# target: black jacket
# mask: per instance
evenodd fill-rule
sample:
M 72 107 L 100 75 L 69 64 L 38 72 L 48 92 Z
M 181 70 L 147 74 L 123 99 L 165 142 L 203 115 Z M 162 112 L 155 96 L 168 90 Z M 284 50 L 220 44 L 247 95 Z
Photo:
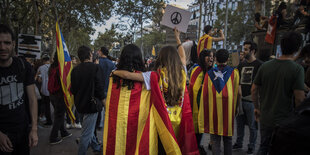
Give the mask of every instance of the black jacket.
M 106 95 L 104 91 L 104 82 L 102 72 L 100 66 L 90 62 L 86 62 L 80 64 L 73 69 L 71 75 L 71 91 L 74 96 L 74 100 L 76 108 L 79 113 L 92 113 L 90 110 L 90 102 L 92 94 L 92 86 L 93 86 L 92 82 L 94 81 L 94 85 L 95 87 L 94 92 L 94 96 L 100 100 L 104 99 Z

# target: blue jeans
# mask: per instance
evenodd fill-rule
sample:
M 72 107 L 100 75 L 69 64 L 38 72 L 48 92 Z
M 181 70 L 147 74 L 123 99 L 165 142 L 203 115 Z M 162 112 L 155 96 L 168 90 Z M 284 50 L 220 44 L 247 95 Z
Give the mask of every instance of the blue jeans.
M 259 150 L 257 154 L 258 155 L 267 155 L 269 153 L 270 149 L 272 136 L 273 132 L 273 128 L 264 128 L 262 129 L 261 127 L 260 131 L 261 135 L 261 142 Z
M 231 136 L 222 136 L 213 134 L 210 134 L 210 136 L 212 144 L 212 154 L 215 155 L 220 155 L 221 149 L 220 150 L 221 146 L 221 138 L 223 137 L 224 147 L 224 155 L 232 155 L 232 138 Z
M 244 130 L 246 123 L 249 127 L 250 134 L 248 148 L 255 149 L 255 145 L 257 137 L 257 131 L 258 129 L 256 120 L 255 122 L 254 108 L 255 108 L 253 103 L 252 102 L 242 101 L 243 111 L 245 113 L 236 117 L 237 125 L 237 137 L 236 144 L 240 146 L 243 146 Z
M 94 113 L 92 114 L 84 114 L 83 119 L 82 127 L 82 131 L 80 139 L 79 147 L 78 151 L 78 155 L 86 155 L 89 145 L 94 151 L 99 151 L 101 150 L 101 146 L 98 142 L 96 138 L 94 133 L 95 129 L 96 122 L 98 114 L 99 113 Z

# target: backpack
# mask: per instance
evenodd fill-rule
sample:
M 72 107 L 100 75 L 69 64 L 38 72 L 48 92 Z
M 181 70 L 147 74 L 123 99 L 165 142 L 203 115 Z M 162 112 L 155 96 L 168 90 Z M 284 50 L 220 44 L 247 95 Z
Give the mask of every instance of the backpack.
M 270 155 L 288 154 L 301 155 L 310 154 L 310 148 L 309 150 L 310 142 L 310 98 L 307 98 L 300 106 L 296 108 L 296 112 L 294 115 L 287 119 L 282 122 L 276 127 L 272 137 Z
M 55 68 L 51 68 L 48 79 L 48 90 L 50 94 L 54 94 L 59 91 L 60 87 L 61 87 L 60 85 L 59 72 L 57 67 Z
M 199 63 L 198 62 L 197 47 L 197 45 L 195 41 L 193 41 L 193 44 L 191 48 L 190 60 L 191 64 Z

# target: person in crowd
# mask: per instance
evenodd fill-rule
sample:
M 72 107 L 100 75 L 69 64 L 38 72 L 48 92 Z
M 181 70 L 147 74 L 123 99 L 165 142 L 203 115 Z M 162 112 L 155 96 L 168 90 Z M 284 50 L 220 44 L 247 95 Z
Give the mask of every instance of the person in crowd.
M 277 9 L 275 13 L 276 13 L 277 17 L 277 28 L 282 27 L 289 27 L 291 23 L 289 22 L 291 22 L 289 18 L 287 16 L 287 4 L 285 2 L 281 2 Z
M 12 30 L 7 26 L 0 23 L 0 89 L 0 154 L 29 155 L 30 153 L 30 147 L 36 146 L 38 142 L 37 127 L 37 100 L 35 95 L 34 72 L 29 63 L 21 59 L 14 56 L 15 38 Z M 31 122 L 31 127 L 29 131 L 29 118 Z M 28 117 L 27 112 L 30 112 L 30 118 Z M 26 105 L 26 100 L 28 100 L 28 105 Z
M 102 46 L 98 52 L 97 50 L 97 52 L 99 59 L 99 65 L 101 68 L 103 72 L 103 76 L 102 78 L 104 81 L 104 90 L 105 94 L 107 94 L 109 83 L 109 77 L 113 69 L 114 70 L 116 68 L 114 63 L 108 58 L 109 54 L 109 52 L 107 48 L 103 46 Z M 97 128 L 101 128 L 103 127 L 104 117 L 104 112 L 99 112 L 97 122 Z
M 294 55 L 299 49 L 301 45 L 302 37 L 300 33 L 294 32 L 289 32 L 283 36 L 281 40 L 281 47 L 282 55 L 278 58 L 274 59 L 263 64 L 259 69 L 257 73 L 251 89 L 252 100 L 256 109 L 254 110 L 256 118 L 260 123 L 261 142 L 258 154 L 263 155 L 268 154 L 270 148 L 270 144 L 273 131 L 278 123 L 292 115 L 294 107 L 298 107 L 300 103 L 304 100 L 305 96 L 304 91 L 304 71 L 302 67 L 298 64 L 293 61 Z
M 157 129 L 161 138 L 161 143 L 159 143 L 159 153 L 176 152 L 180 151 L 185 154 L 191 153 L 195 154 L 199 153 L 194 132 L 191 109 L 190 107 L 189 98 L 186 87 L 186 56 L 179 37 L 180 33 L 177 29 L 174 29 L 176 40 L 178 45 L 176 50 L 173 46 L 165 46 L 160 51 L 153 71 L 138 73 L 134 73 L 122 70 L 117 70 L 113 72 L 113 74 L 121 77 L 121 78 L 144 82 L 146 89 L 151 91 L 151 99 L 157 110 L 161 109 L 162 115 L 169 115 L 169 121 L 161 125 L 172 126 L 173 131 L 165 131 L 164 126 L 157 126 Z M 170 136 L 163 136 L 163 134 L 167 134 L 167 132 L 173 134 L 178 141 L 180 150 L 179 149 L 171 148 L 170 146 L 176 147 L 175 143 L 167 140 Z M 185 140 L 185 133 L 187 133 L 186 139 Z
M 57 52 L 55 52 L 53 59 L 53 61 L 49 68 L 48 75 L 48 90 L 50 95 L 50 99 L 54 108 L 54 121 L 50 136 L 50 144 L 53 144 L 52 145 L 61 143 L 65 138 L 72 136 L 72 133 L 69 133 L 65 128 L 64 123 L 64 119 L 66 111 L 66 105 L 64 99 L 64 95 L 61 84 L 60 78 L 58 56 Z M 61 137 L 59 137 L 59 130 L 60 132 Z
M 43 124 L 46 126 L 50 126 L 52 125 L 51 112 L 50 105 L 50 101 L 48 87 L 48 72 L 50 65 L 50 59 L 47 55 L 42 58 L 43 64 L 38 69 L 37 74 L 39 78 L 38 78 L 40 83 L 41 83 L 40 91 L 41 93 L 42 103 L 44 106 L 44 112 L 46 120 L 47 121 Z
M 264 16 L 263 16 L 258 12 L 259 13 L 255 13 L 255 26 L 257 30 L 266 30 L 268 26 L 268 17 Z
M 127 79 L 123 79 L 113 74 L 110 79 L 106 103 L 106 110 L 104 130 L 103 149 L 104 154 L 134 154 L 135 152 L 139 152 L 139 154 L 147 154 L 148 151 L 155 152 L 157 145 L 151 145 L 153 143 L 157 143 L 156 138 L 152 139 L 152 143 L 136 143 L 143 131 L 143 127 L 150 122 L 148 118 L 150 113 L 150 92 L 145 89 L 143 82 L 135 81 Z M 144 72 L 145 70 L 144 62 L 142 58 L 142 53 L 139 47 L 133 44 L 129 44 L 124 47 L 121 53 L 119 61 L 117 65 L 117 70 L 125 70 L 129 72 Z M 148 136 L 143 136 L 141 142 Z M 139 148 L 145 148 L 141 152 Z M 152 135 L 152 130 L 149 134 Z M 118 148 L 116 145 L 117 142 Z M 122 148 L 124 149 L 117 149 Z
M 72 121 L 68 115 L 68 113 L 66 113 L 66 128 L 69 129 L 73 128 L 80 129 L 82 128 L 81 121 L 80 117 L 82 117 L 77 111 L 74 105 L 73 106 L 72 110 L 73 109 L 72 111 L 74 112 L 75 119 L 76 118 L 74 123 L 72 125 Z M 78 65 L 78 61 L 76 56 L 74 55 L 70 55 L 71 60 L 73 67 L 73 68 L 77 66 Z
M 92 52 L 90 48 L 86 46 L 82 46 L 78 48 L 78 56 L 81 62 L 80 64 L 75 67 L 72 71 L 71 76 L 71 91 L 74 96 L 74 100 L 76 109 L 79 113 L 83 115 L 82 130 L 81 136 L 79 142 L 78 155 L 86 155 L 89 146 L 94 150 L 92 151 L 101 153 L 101 147 L 95 135 L 95 131 L 96 121 L 98 116 L 98 112 L 103 110 L 101 109 L 93 108 L 93 106 L 97 106 L 95 104 L 104 104 L 104 100 L 106 95 L 104 91 L 104 83 L 102 71 L 99 65 L 92 63 L 93 57 Z M 96 100 L 95 103 L 91 100 Z
M 203 30 L 205 34 L 201 37 L 199 39 L 197 47 L 197 53 L 198 57 L 200 53 L 203 49 L 207 48 L 206 49 L 210 50 L 212 47 L 212 43 L 214 42 L 218 42 L 224 40 L 225 38 L 224 34 L 222 30 L 212 29 L 214 28 L 210 25 L 206 25 Z M 220 35 L 220 37 L 211 37 L 217 33 L 221 34 Z
M 224 49 L 220 49 L 215 54 L 217 63 L 217 67 L 211 69 L 206 73 L 204 78 L 200 100 L 200 105 L 198 115 L 198 124 L 200 133 L 209 133 L 211 138 L 212 146 L 212 153 L 215 155 L 219 155 L 221 151 L 221 138 L 224 142 L 224 155 L 232 155 L 232 140 L 234 124 L 235 109 L 237 108 L 238 100 L 240 99 L 241 91 L 239 84 L 239 74 L 238 70 L 234 68 L 227 65 L 229 55 L 228 51 Z
M 183 47 L 185 52 L 186 58 L 186 66 L 190 65 L 191 55 L 191 49 L 193 45 L 193 41 L 191 40 L 189 40 L 191 39 L 187 37 L 183 43 L 182 44 Z
M 255 122 L 254 109 L 254 104 L 252 103 L 251 94 L 251 86 L 253 82 L 257 72 L 259 68 L 263 62 L 257 59 L 256 60 L 255 54 L 257 50 L 257 44 L 251 41 L 246 41 L 243 45 L 243 51 L 244 53 L 245 61 L 239 64 L 237 68 L 238 68 L 240 77 L 240 82 L 242 93 L 242 97 L 241 102 L 239 108 L 239 113 L 237 117 L 236 116 L 237 126 L 237 138 L 236 142 L 233 146 L 233 149 L 241 149 L 243 145 L 244 131 L 245 125 L 247 124 L 249 128 L 250 133 L 247 154 L 252 154 L 254 153 L 257 135 L 258 125 L 256 120 Z
M 241 50 L 239 57 L 239 63 L 243 63 L 245 60 L 244 56 L 244 52 L 242 51 Z
M 199 134 L 198 129 L 198 113 L 199 103 L 201 93 L 201 89 L 202 83 L 204 79 L 205 74 L 213 67 L 214 61 L 214 54 L 212 51 L 204 49 L 200 54 L 199 59 L 198 65 L 195 66 L 192 71 L 191 74 L 189 82 L 189 96 L 190 98 L 193 115 L 193 119 L 196 136 L 197 140 L 197 144 L 199 145 L 202 137 L 202 134 Z M 199 149 L 202 151 L 203 151 L 203 149 Z

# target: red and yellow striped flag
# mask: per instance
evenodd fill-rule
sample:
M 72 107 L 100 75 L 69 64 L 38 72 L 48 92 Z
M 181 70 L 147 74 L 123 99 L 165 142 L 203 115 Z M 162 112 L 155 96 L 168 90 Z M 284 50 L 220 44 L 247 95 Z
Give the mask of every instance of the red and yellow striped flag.
M 198 92 L 199 90 L 202 86 L 203 79 L 204 75 L 202 70 L 200 66 L 197 66 L 192 70 L 189 82 L 189 94 L 191 105 L 193 116 L 193 121 L 194 125 L 195 133 L 198 133 L 198 110 L 199 106 L 197 100 L 200 96 L 198 98 Z
M 197 56 L 199 57 L 200 52 L 204 49 L 208 49 L 209 51 L 212 47 L 212 42 L 213 38 L 210 36 L 206 34 L 205 34 L 199 39 L 197 47 Z
M 74 103 L 73 96 L 71 92 L 70 93 L 71 81 L 71 72 L 73 67 L 72 66 L 70 55 L 68 51 L 68 49 L 65 43 L 65 41 L 61 32 L 59 26 L 58 22 L 56 22 L 56 36 L 57 52 L 59 64 L 59 70 L 61 83 L 62 89 L 64 93 L 64 98 L 67 109 L 67 111 L 71 120 L 73 121 L 76 119 L 75 118 L 71 110 Z
M 228 66 L 226 66 L 221 72 L 217 68 L 213 68 L 206 73 L 204 80 L 200 102 L 198 118 L 199 132 L 202 133 L 207 133 L 219 135 L 224 136 L 233 136 L 233 128 L 235 112 L 237 102 L 239 83 L 239 74 L 238 70 Z
M 128 91 L 128 87 L 121 87 L 117 88 L 117 83 L 113 83 L 113 78 L 111 77 L 110 79 L 108 92 L 106 102 L 106 108 L 104 129 L 103 140 L 103 153 L 108 155 L 121 154 L 157 154 L 157 137 L 154 119 L 150 114 L 151 105 L 150 102 L 150 91 L 146 90 L 141 82 L 135 82 L 133 89 L 129 90 Z
M 167 154 L 185 154 L 194 155 L 199 154 L 196 138 L 193 125 L 192 115 L 188 93 L 186 87 L 185 88 L 184 98 L 183 102 L 181 120 L 178 137 L 176 137 L 173 128 L 167 111 L 167 107 L 163 98 L 158 82 L 160 77 L 157 72 L 151 72 L 151 94 L 152 108 L 154 115 L 156 125 L 160 139 Z

